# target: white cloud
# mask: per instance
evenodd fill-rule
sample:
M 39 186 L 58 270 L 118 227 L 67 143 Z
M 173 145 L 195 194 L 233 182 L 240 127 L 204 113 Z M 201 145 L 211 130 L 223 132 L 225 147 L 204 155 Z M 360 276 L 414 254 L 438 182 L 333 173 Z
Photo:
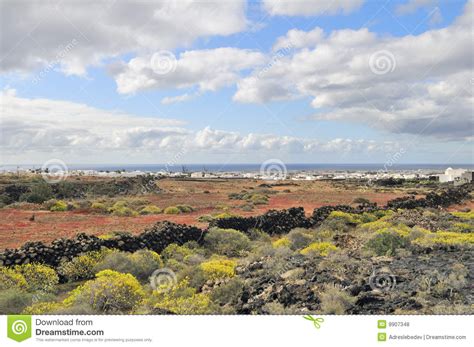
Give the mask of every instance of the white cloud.
M 187 88 L 197 86 L 200 92 L 215 91 L 223 87 L 234 84 L 240 77 L 239 72 L 264 63 L 264 55 L 259 52 L 249 50 L 227 47 L 213 49 L 186 51 L 180 54 L 179 58 L 174 63 L 176 67 L 164 73 L 156 73 L 153 62 L 152 56 L 146 57 L 138 57 L 131 59 L 128 63 L 114 69 L 113 74 L 116 80 L 118 92 L 124 94 L 150 89 Z
M 334 31 L 316 43 L 309 41 L 308 46 L 294 51 L 290 55 L 282 57 L 264 72 L 257 69 L 253 74 L 239 82 L 234 100 L 242 102 L 265 102 L 305 96 L 313 97 L 312 106 L 318 109 L 314 119 L 338 120 L 362 122 L 376 128 L 396 133 L 431 135 L 452 140 L 468 138 L 474 129 L 472 85 L 470 81 L 473 67 L 472 56 L 473 47 L 472 34 L 473 1 L 466 5 L 463 15 L 447 28 L 428 31 L 416 36 L 412 35 L 401 37 L 380 37 L 366 29 Z M 291 35 L 284 38 L 285 43 Z
M 438 1 L 439 0 L 409 0 L 405 3 L 401 4 L 397 6 L 395 10 L 398 15 L 406 15 L 414 13 L 420 8 L 427 7 L 431 7 L 435 6 Z
M 2 51 L 0 71 L 15 71 L 26 72 L 40 68 L 58 60 L 58 55 L 74 40 L 78 43 L 60 59 L 59 65 L 67 74 L 84 74 L 88 65 L 100 63 L 104 58 L 117 56 L 126 53 L 146 54 L 164 49 L 171 50 L 177 47 L 189 46 L 196 38 L 217 35 L 228 35 L 244 30 L 247 24 L 244 0 L 222 1 L 169 0 L 136 2 L 103 0 L 94 2 L 66 1 L 0 1 L 2 29 Z
M 377 142 L 368 140 L 336 139 L 327 141 L 256 133 L 243 134 L 206 127 L 200 130 L 188 130 L 181 121 L 144 117 L 94 108 L 86 105 L 69 102 L 45 99 L 31 99 L 18 97 L 11 89 L 1 93 L 0 105 L 3 111 L 0 144 L 3 162 L 11 161 L 20 162 L 22 157 L 27 157 L 29 161 L 45 160 L 59 156 L 65 161 L 70 163 L 79 160 L 88 162 L 86 158 L 108 158 L 107 163 L 117 157 L 122 163 L 151 157 L 155 158 L 155 162 L 164 162 L 180 153 L 190 153 L 189 161 L 195 159 L 197 154 L 203 154 L 208 157 L 214 154 L 237 154 L 241 155 L 269 153 L 275 156 L 283 153 L 312 154 L 337 153 L 341 154 L 360 153 L 383 153 L 390 150 L 395 151 L 400 145 L 392 142 Z
M 295 49 L 304 47 L 309 48 L 313 47 L 317 44 L 322 41 L 324 37 L 324 33 L 322 29 L 318 27 L 308 32 L 302 30 L 294 29 L 290 30 L 285 36 L 279 37 L 273 47 L 273 51 L 277 51 L 283 49 Z
M 194 94 L 190 94 L 186 93 L 184 94 L 172 97 L 165 97 L 161 100 L 161 104 L 166 105 L 182 102 L 188 101 L 192 99 L 198 95 Z
M 324 0 L 263 0 L 263 5 L 266 11 L 273 15 L 302 16 L 327 15 L 333 15 L 341 12 L 347 14 L 356 10 L 359 9 L 364 2 L 364 0 L 331 0 L 333 1 Z

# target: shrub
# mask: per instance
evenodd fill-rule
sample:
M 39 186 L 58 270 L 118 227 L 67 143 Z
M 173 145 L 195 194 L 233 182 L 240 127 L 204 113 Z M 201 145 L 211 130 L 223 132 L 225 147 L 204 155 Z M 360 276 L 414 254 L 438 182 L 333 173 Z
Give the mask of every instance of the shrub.
M 96 275 L 96 279 L 87 281 L 84 285 L 80 286 L 72 291 L 68 297 L 64 301 L 65 306 L 71 306 L 81 304 L 86 304 L 95 310 L 106 313 L 112 313 L 117 312 L 126 313 L 130 313 L 138 307 L 143 301 L 145 294 L 140 284 L 136 278 L 130 274 L 124 274 L 110 270 L 105 270 L 100 272 Z
M 466 233 L 450 232 L 440 231 L 433 233 L 426 233 L 422 236 L 414 240 L 413 243 L 426 246 L 435 244 L 448 245 L 470 245 L 474 244 L 474 233 Z
M 10 268 L 0 267 L 0 291 L 11 289 L 19 290 L 23 289 L 27 289 L 27 284 L 26 280 L 22 274 Z
M 361 219 L 359 215 L 340 211 L 332 211 L 328 217 L 329 220 L 333 219 L 337 219 L 342 221 L 347 224 L 357 224 L 361 223 Z
M 189 287 L 188 279 L 184 279 L 176 284 L 171 290 L 162 291 L 158 290 L 153 292 L 151 300 L 153 307 L 161 311 L 182 315 L 191 314 L 206 314 L 214 312 L 209 295 L 202 293 L 196 293 L 196 289 Z
M 38 302 L 40 303 L 35 303 L 27 307 L 23 310 L 22 314 L 29 315 L 41 315 L 55 312 L 64 306 L 60 303 L 54 302 Z
M 283 237 L 273 242 L 272 243 L 272 244 L 274 248 L 285 247 L 290 247 L 291 243 L 291 242 L 287 237 Z
M 179 262 L 185 262 L 186 259 L 193 254 L 192 250 L 186 246 L 182 246 L 175 244 L 171 244 L 165 248 L 161 253 L 161 255 L 165 261 L 169 261 L 169 260 L 173 259 Z
M 108 249 L 103 249 L 105 250 L 88 252 L 84 254 L 74 258 L 69 261 L 61 263 L 58 268 L 58 273 L 65 277 L 68 281 L 72 282 L 85 279 L 90 279 L 94 277 L 94 268 L 100 261 L 104 259 L 106 255 L 111 253 L 112 251 Z
M 290 248 L 294 249 L 294 250 L 303 248 L 309 245 L 314 239 L 313 235 L 311 234 L 309 230 L 301 228 L 297 228 L 292 230 L 288 233 L 287 237 L 290 241 L 291 245 Z
M 400 235 L 396 232 L 392 230 L 384 231 L 379 233 L 369 240 L 366 245 L 367 248 L 378 256 L 387 255 L 387 256 L 394 255 L 397 249 L 401 248 L 405 248 L 409 243 L 408 239 Z
M 147 205 L 147 206 L 141 209 L 140 212 L 141 215 L 155 214 L 159 214 L 163 212 L 162 209 L 154 205 Z
M 193 207 L 192 207 L 189 205 L 176 205 L 176 209 L 177 207 L 178 209 L 181 213 L 187 213 L 192 212 L 194 211 Z
M 474 218 L 474 211 L 471 211 L 467 212 L 451 212 L 451 214 L 462 219 L 471 220 L 473 220 Z
M 309 255 L 326 256 L 330 253 L 339 249 L 334 245 L 328 242 L 316 242 L 311 244 L 299 252 L 303 255 Z
M 103 213 L 107 212 L 107 208 L 105 204 L 100 202 L 93 202 L 91 206 L 92 209 L 99 212 Z
M 368 231 L 373 232 L 380 230 L 388 229 L 388 228 L 392 227 L 392 224 L 386 221 L 378 220 L 376 220 L 376 221 L 364 223 L 359 225 L 358 228 L 364 230 Z
M 250 198 L 249 200 L 255 205 L 263 205 L 268 204 L 268 197 L 264 195 L 258 194 L 253 194 Z
M 4 315 L 11 314 L 18 314 L 22 312 L 24 308 L 30 304 L 32 300 L 32 294 L 18 289 L 19 288 L 13 288 L 9 289 L 0 289 L 0 314 Z M 1 283 L 0 287 L 2 287 Z
M 109 269 L 122 273 L 128 273 L 141 280 L 146 280 L 153 272 L 153 271 L 162 267 L 163 263 L 160 256 L 155 252 L 148 250 L 140 250 L 134 253 L 118 252 L 118 250 L 107 255 L 99 262 L 94 266 L 93 271 L 98 272 Z
M 179 214 L 181 213 L 180 209 L 175 206 L 170 206 L 166 208 L 165 207 L 164 213 L 167 214 Z
M 321 305 L 321 309 L 323 314 L 345 314 L 348 308 L 349 308 L 356 302 L 356 298 L 351 296 L 336 286 L 332 285 L 325 285 L 325 291 L 320 295 Z
M 42 291 L 49 292 L 54 290 L 56 285 L 59 283 L 59 278 L 55 270 L 48 266 L 40 264 L 32 264 L 30 263 L 17 266 L 15 266 L 14 270 L 23 275 L 27 283 L 27 289 L 30 291 Z
M 237 277 L 234 277 L 228 281 L 228 282 L 217 287 L 211 292 L 212 301 L 222 306 L 227 304 L 231 304 L 238 301 L 241 296 L 243 290 L 244 284 L 243 280 Z
M 465 233 L 474 233 L 474 226 L 473 224 L 465 223 L 454 223 L 450 231 Z
M 246 251 L 249 251 L 251 246 L 250 239 L 246 235 L 239 231 L 233 229 L 229 229 L 211 228 L 205 235 L 204 242 L 207 247 L 212 251 L 217 253 L 221 255 L 225 255 L 230 257 L 242 255 L 241 254 Z
M 205 272 L 206 277 L 212 280 L 227 278 L 232 278 L 235 274 L 235 268 L 237 264 L 235 261 L 228 259 L 211 259 L 211 260 L 204 262 L 200 264 L 200 268 Z
M 114 209 L 112 210 L 112 214 L 116 216 L 127 217 L 133 216 L 137 216 L 138 214 L 137 212 L 128 207 L 119 207 L 121 208 Z
M 50 184 L 46 183 L 45 181 L 41 180 L 42 181 L 35 182 L 28 193 L 23 194 L 20 198 L 21 201 L 26 201 L 32 203 L 42 203 L 52 198 L 53 196 L 53 192 Z
M 61 200 L 57 200 L 49 209 L 51 211 L 64 211 L 68 210 L 68 204 L 65 202 Z

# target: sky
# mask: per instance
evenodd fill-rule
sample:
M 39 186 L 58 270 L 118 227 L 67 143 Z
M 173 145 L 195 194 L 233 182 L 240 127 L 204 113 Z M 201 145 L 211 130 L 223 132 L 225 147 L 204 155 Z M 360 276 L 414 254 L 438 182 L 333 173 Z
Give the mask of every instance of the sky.
M 236 163 L 260 163 L 274 159 L 289 163 L 474 163 L 474 111 L 473 1 L 409 0 L 400 1 L 350 0 L 174 1 L 64 0 L 60 1 L 0 0 L 0 101 L 1 107 L 0 164 L 39 164 L 55 159 L 71 164 Z

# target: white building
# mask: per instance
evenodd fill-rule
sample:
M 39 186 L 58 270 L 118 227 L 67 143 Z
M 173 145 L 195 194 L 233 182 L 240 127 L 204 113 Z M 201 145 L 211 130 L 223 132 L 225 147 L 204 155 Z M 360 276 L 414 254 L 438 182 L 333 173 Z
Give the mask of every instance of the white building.
M 448 182 L 452 182 L 460 180 L 463 173 L 467 172 L 466 171 L 465 169 L 455 169 L 449 168 L 445 170 L 445 174 L 440 174 L 439 177 L 439 181 L 443 183 Z

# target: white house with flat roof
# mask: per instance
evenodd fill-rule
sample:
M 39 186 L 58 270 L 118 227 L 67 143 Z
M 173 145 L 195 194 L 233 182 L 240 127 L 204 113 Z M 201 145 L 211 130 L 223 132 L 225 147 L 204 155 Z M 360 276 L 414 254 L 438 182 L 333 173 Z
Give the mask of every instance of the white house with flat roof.
M 460 181 L 462 175 L 468 170 L 464 169 L 453 169 L 449 167 L 449 168 L 446 169 L 444 174 L 440 174 L 439 177 L 439 181 L 443 183 L 448 182 Z

